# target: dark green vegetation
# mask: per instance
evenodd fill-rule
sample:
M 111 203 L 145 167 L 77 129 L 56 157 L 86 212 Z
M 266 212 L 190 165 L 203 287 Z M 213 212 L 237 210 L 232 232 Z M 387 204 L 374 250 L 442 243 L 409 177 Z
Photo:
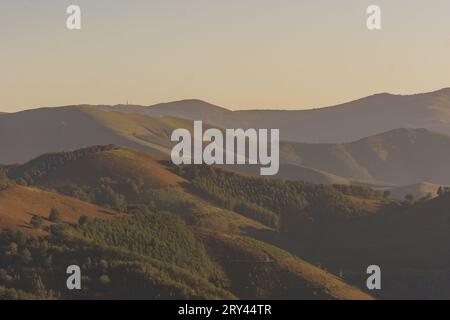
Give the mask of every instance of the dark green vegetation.
M 343 219 L 347 219 L 365 214 L 364 210 L 356 205 L 333 187 L 316 185 L 309 183 L 247 177 L 231 172 L 206 166 L 185 166 L 175 168 L 177 173 L 191 181 L 190 187 L 196 192 L 223 206 L 252 218 L 274 228 L 281 228 L 285 231 L 295 231 L 299 226 L 313 222 L 320 223 L 329 223 Z
M 447 299 L 450 293 L 450 259 L 448 254 L 450 239 L 450 193 L 443 193 L 438 197 L 430 200 L 394 202 L 380 210 L 376 214 L 332 225 L 312 225 L 307 228 L 300 228 L 297 234 L 283 234 L 274 243 L 313 262 L 322 266 L 334 273 L 341 274 L 345 280 L 360 287 L 365 287 L 366 276 L 362 271 L 366 266 L 376 263 L 383 269 L 383 291 L 372 293 L 377 297 L 385 299 Z M 302 247 L 294 245 L 302 242 Z
M 389 198 L 391 195 L 390 191 L 386 192 L 377 191 L 371 188 L 363 186 L 353 185 L 333 185 L 334 188 L 342 193 L 346 195 L 359 197 L 367 199 L 376 199 Z
M 16 179 L 19 184 L 28 185 L 32 185 L 37 183 L 41 177 L 45 176 L 70 162 L 72 162 L 90 155 L 106 151 L 120 149 L 116 146 L 112 145 L 106 146 L 97 146 L 69 152 L 50 154 L 43 155 L 21 166 L 11 167 L 8 171 L 9 178 Z
M 3 298 L 109 299 L 116 298 L 159 299 L 254 298 L 369 299 L 368 295 L 348 285 L 338 278 L 282 250 L 255 239 L 257 233 L 277 234 L 278 223 L 283 225 L 283 219 L 298 210 L 301 217 L 306 214 L 321 215 L 314 208 L 314 202 L 323 197 L 330 207 L 337 206 L 334 212 L 346 207 L 352 210 L 343 212 L 350 218 L 357 207 L 332 187 L 315 187 L 311 184 L 279 183 L 236 175 L 220 169 L 213 169 L 211 180 L 199 171 L 194 177 L 183 168 L 183 178 L 153 156 L 109 145 L 109 147 L 95 147 L 68 153 L 45 155 L 24 165 L 10 168 L 9 177 L 21 183 L 52 190 L 123 212 L 107 220 L 93 219 L 81 215 L 77 223 L 60 223 L 56 209 L 47 211 L 45 218 L 33 218 L 33 227 L 43 236 L 37 237 L 4 230 L 0 238 L 2 248 L 0 259 L 0 292 Z M 71 264 L 81 265 L 83 272 L 83 290 L 74 293 L 65 289 L 65 268 Z M 222 201 L 213 193 L 200 193 L 200 180 L 221 188 L 237 183 L 241 186 L 229 189 Z M 252 190 L 260 184 L 267 189 L 263 197 L 252 197 Z M 293 195 L 277 202 L 271 194 L 278 195 L 291 191 Z M 230 201 L 236 193 L 242 194 L 236 201 Z M 304 195 L 302 202 L 295 202 L 294 198 Z M 260 220 L 269 228 L 255 221 Z
M 240 298 L 271 298 L 364 299 L 369 297 L 346 283 L 354 285 L 364 290 L 367 265 L 380 264 L 383 274 L 383 291 L 375 293 L 379 298 L 446 298 L 450 293 L 448 247 L 450 240 L 450 195 L 445 187 L 438 188 L 436 199 L 409 196 L 403 200 L 395 200 L 389 192 L 375 191 L 367 187 L 342 185 L 325 186 L 302 182 L 256 178 L 225 169 L 205 166 L 190 166 L 172 167 L 160 159 L 141 152 L 110 146 L 89 148 L 81 151 L 43 156 L 22 166 L 9 167 L 7 184 L 15 184 L 10 179 L 36 187 L 50 189 L 121 212 L 109 220 L 93 219 L 81 216 L 77 223 L 61 223 L 53 210 L 47 209 L 44 218 L 29 216 L 32 226 L 44 235 L 38 238 L 7 231 L 1 235 L 0 292 L 4 298 L 32 297 L 51 298 Z M 65 267 L 73 263 L 82 266 L 86 289 L 76 293 L 65 291 Z M 42 246 L 46 247 L 46 253 L 41 255 Z M 12 260 L 10 252 L 16 252 Z M 342 280 L 332 275 L 339 274 Z
M 151 256 L 156 259 L 191 271 L 206 278 L 212 277 L 212 265 L 202 247 L 195 239 L 191 232 L 186 228 L 181 220 L 176 216 L 167 213 L 153 214 L 148 212 L 146 213 L 135 213 L 131 215 L 122 216 L 111 221 L 100 220 L 96 220 L 86 223 L 80 225 L 77 230 L 83 237 L 104 246 L 110 246 L 122 248 L 145 256 Z
M 169 236 L 176 236 L 180 242 L 173 243 L 171 238 L 163 236 L 159 239 L 153 239 L 154 243 L 147 242 L 147 245 L 135 242 L 138 238 L 132 238 L 125 247 L 122 243 L 110 244 L 115 241 L 108 238 L 108 228 L 94 222 L 93 225 L 83 226 L 83 230 L 76 227 L 66 227 L 55 228 L 52 234 L 45 238 L 30 237 L 20 232 L 5 231 L 0 234 L 0 299 L 32 298 L 38 299 L 202 299 L 233 298 L 232 294 L 219 288 L 203 277 L 208 271 L 208 263 L 203 266 L 205 255 L 195 243 L 191 235 L 179 225 L 165 227 L 172 230 Z M 168 252 L 192 255 L 188 263 L 192 268 L 180 268 L 166 257 L 161 260 L 155 259 L 141 248 L 148 250 L 152 247 L 166 246 Z M 65 268 L 72 264 L 79 265 L 83 271 L 83 291 L 68 291 L 65 286 L 66 280 Z M 131 232 L 137 237 L 151 234 L 154 229 L 148 228 L 140 235 L 138 228 L 131 228 Z M 125 231 L 116 227 L 114 237 L 126 237 Z M 88 233 L 98 240 L 91 240 L 78 234 Z M 197 263 L 202 266 L 202 275 L 195 272 L 199 268 L 192 267 Z M 74 232 L 75 236 L 67 235 Z M 184 236 L 188 236 L 184 242 Z

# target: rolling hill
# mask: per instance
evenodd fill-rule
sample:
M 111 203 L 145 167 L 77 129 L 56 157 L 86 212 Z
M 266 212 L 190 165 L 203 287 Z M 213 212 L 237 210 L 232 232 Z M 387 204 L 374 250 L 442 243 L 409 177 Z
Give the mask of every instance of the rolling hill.
M 247 128 L 281 128 L 281 139 L 287 141 L 314 143 L 346 143 L 399 128 L 424 128 L 443 133 L 450 134 L 450 87 L 433 92 L 411 95 L 395 95 L 386 93 L 378 94 L 335 106 L 305 110 L 252 110 L 232 111 L 198 100 L 186 100 L 146 107 L 135 107 L 128 108 L 127 106 L 111 107 L 103 106 L 103 110 L 110 110 L 124 112 L 137 112 L 148 115 L 155 116 L 167 115 L 195 120 L 202 120 L 215 126 L 226 128 L 242 127 Z
M 113 144 L 144 151 L 168 154 L 172 145 L 169 137 L 175 128 L 192 128 L 192 119 L 201 119 L 207 123 L 223 128 L 228 127 L 281 128 L 281 161 L 280 178 L 311 181 L 317 183 L 334 183 L 347 184 L 352 182 L 378 184 L 408 185 L 426 181 L 436 184 L 450 184 L 450 179 L 445 166 L 449 159 L 447 152 L 449 143 L 446 133 L 450 133 L 450 88 L 430 93 L 405 96 L 384 94 L 376 95 L 333 107 L 310 110 L 285 111 L 281 110 L 232 111 L 197 100 L 187 100 L 147 107 L 126 105 L 114 106 L 74 106 L 31 110 L 15 113 L 2 114 L 0 118 L 0 149 L 9 151 L 0 153 L 0 163 L 6 165 L 26 162 L 44 153 L 67 151 L 95 145 Z
M 255 220 L 194 193 L 189 186 L 193 181 L 179 175 L 164 160 L 162 156 L 109 145 L 93 147 L 69 152 L 43 155 L 23 165 L 9 167 L 8 175 L 19 183 L 33 184 L 33 188 L 12 184 L 5 190 L 0 192 L 0 203 L 19 220 L 4 227 L 12 228 L 31 219 L 30 213 L 48 212 L 52 206 L 64 210 L 63 219 L 70 224 L 64 233 L 46 238 L 48 250 L 54 257 L 54 264 L 58 266 L 70 259 L 83 262 L 95 260 L 100 262 L 90 262 L 85 271 L 92 280 L 88 282 L 88 289 L 82 293 L 86 298 L 96 294 L 105 298 L 129 297 L 221 298 L 362 299 L 373 299 L 360 290 L 347 284 L 340 279 L 284 251 L 256 239 L 254 233 L 272 233 L 276 231 Z M 76 224 L 78 216 L 72 212 L 85 213 L 89 205 L 94 212 L 89 216 L 103 218 L 94 214 L 98 207 L 73 198 L 42 190 L 37 187 L 65 192 L 73 185 L 84 192 L 94 191 L 94 197 L 87 197 L 88 201 L 95 203 L 100 202 L 106 190 L 109 196 L 121 192 L 120 197 L 128 208 L 127 214 L 117 214 L 108 221 L 92 220 L 84 224 Z M 334 207 L 341 199 L 345 206 L 352 205 L 330 187 L 315 188 L 311 185 L 304 189 L 306 193 L 311 187 L 311 199 L 322 194 L 328 197 L 326 202 Z M 40 268 L 43 283 L 49 288 L 55 288 L 55 280 L 47 266 L 37 260 L 32 263 Z M 0 233 L 0 246 L 11 242 L 9 233 Z M 14 266 L 6 266 L 8 272 L 22 274 L 29 271 L 17 271 Z M 132 292 L 119 288 L 126 284 L 137 288 Z M 109 276 L 97 281 L 99 270 Z M 118 199 L 108 197 L 105 208 Z M 138 182 L 133 188 L 128 188 L 130 180 Z M 65 297 L 74 298 L 69 293 L 63 293 Z M 107 213 L 114 212 L 108 209 L 99 209 Z M 35 235 L 46 236 L 41 230 Z M 243 175 L 241 179 L 254 179 Z M 106 284 L 111 288 L 102 291 Z M 48 293 L 38 292 L 47 298 Z M 3 283 L 0 278 L 0 294 Z M 32 246 L 32 255 L 37 255 Z
M 391 131 L 364 138 L 354 142 L 342 144 L 321 144 L 282 142 L 280 146 L 281 168 L 277 178 L 296 180 L 302 180 L 326 184 L 348 184 L 353 182 L 394 185 L 408 185 L 426 181 L 436 184 L 450 184 L 450 178 L 446 167 L 450 157 L 450 140 L 449 136 L 424 129 L 396 129 Z M 114 144 L 139 150 L 168 155 L 173 144 L 170 140 L 171 132 L 176 128 L 192 129 L 192 121 L 184 119 L 169 117 L 153 117 L 131 113 L 103 111 L 96 107 L 80 106 L 37 110 L 5 115 L 0 118 L 0 147 L 9 152 L 0 153 L 0 163 L 5 164 L 24 162 L 44 153 L 66 151 L 99 144 Z M 255 168 L 243 166 L 243 172 L 256 173 Z
M 280 179 L 294 181 L 304 181 L 319 184 L 332 185 L 336 184 L 343 185 L 347 185 L 352 184 L 352 181 L 327 172 L 295 164 L 285 163 L 281 163 L 278 174 L 271 176 L 266 176 L 269 178 L 276 179 Z M 234 170 L 242 172 L 254 176 L 260 176 L 260 170 L 258 166 L 244 165 L 236 165 L 234 166 L 227 166 L 230 170 Z M 284 157 L 283 153 L 281 156 Z
M 280 249 L 262 242 L 246 237 L 207 231 L 196 231 L 197 235 L 205 245 L 213 260 L 219 263 L 231 282 L 230 289 L 243 299 L 272 299 L 317 300 L 373 300 L 371 296 L 354 287 L 350 286 L 337 277 L 330 274 Z
M 158 154 L 152 154 L 119 147 L 112 145 L 103 147 L 91 147 L 72 152 L 48 154 L 39 157 L 22 165 L 10 168 L 8 174 L 12 179 L 27 178 L 29 184 L 45 187 L 51 189 L 58 189 L 71 184 L 80 185 L 92 185 L 96 183 L 102 178 L 108 177 L 120 184 L 126 183 L 129 179 L 138 180 L 146 188 L 154 188 L 168 186 L 176 186 L 185 180 L 170 172 L 168 168 L 159 163 L 168 159 Z
M 381 134 L 365 138 L 355 142 L 344 144 L 316 144 L 294 143 L 282 143 L 280 149 L 282 163 L 309 167 L 336 175 L 354 181 L 384 184 L 407 185 L 425 181 L 437 184 L 450 184 L 450 172 L 447 167 L 450 160 L 450 136 L 423 129 L 396 129 Z
M 311 262 L 322 265 L 333 272 L 342 272 L 347 282 L 360 286 L 364 285 L 366 278 L 359 272 L 363 266 L 375 264 L 382 268 L 383 276 L 383 290 L 374 296 L 386 299 L 446 299 L 450 296 L 449 281 L 450 260 L 448 254 L 450 216 L 448 209 L 450 204 L 450 193 L 434 198 L 434 199 L 414 204 L 407 204 L 393 203 L 377 213 L 344 223 L 303 228 L 295 235 L 291 235 L 287 238 L 276 241 L 277 245 L 301 256 Z M 302 247 L 296 246 L 296 243 L 304 243 Z
M 45 153 L 69 151 L 94 145 L 101 145 L 114 144 L 141 150 L 163 153 L 169 152 L 170 142 L 170 135 L 175 128 L 188 128 L 192 126 L 191 121 L 169 117 L 155 118 L 140 115 L 108 112 L 102 111 L 97 108 L 86 106 L 70 106 L 72 107 L 49 108 L 38 109 L 3 115 L 0 119 L 0 149 L 9 151 L 0 153 L 0 164 L 7 164 L 23 163 Z

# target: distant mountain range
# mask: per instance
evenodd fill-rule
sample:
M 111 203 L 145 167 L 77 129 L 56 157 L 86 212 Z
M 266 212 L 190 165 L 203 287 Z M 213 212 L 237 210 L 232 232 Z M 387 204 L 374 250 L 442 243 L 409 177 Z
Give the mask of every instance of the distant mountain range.
M 437 91 L 423 94 L 407 95 L 378 94 L 339 105 L 317 109 L 307 110 L 252 110 L 232 111 L 198 100 L 187 100 L 156 105 L 148 107 L 138 106 L 104 106 L 98 107 L 108 111 L 128 112 L 139 113 L 154 116 L 169 116 L 181 117 L 193 120 L 202 120 L 213 125 L 222 127 L 271 128 L 281 128 L 281 139 L 288 141 L 316 143 L 338 143 L 351 142 L 369 136 L 400 128 L 423 128 L 442 133 L 450 134 L 450 87 Z
M 365 291 L 368 265 L 376 263 L 383 266 L 383 291 L 370 293 L 376 298 L 444 298 L 449 296 L 448 253 L 450 217 L 448 209 L 450 194 L 443 192 L 436 198 L 438 187 L 450 184 L 450 88 L 431 93 L 410 96 L 376 95 L 335 107 L 303 111 L 232 111 L 197 100 L 189 100 L 153 106 L 72 106 L 36 109 L 15 113 L 0 114 L 0 151 L 0 191 L 0 229 L 18 229 L 37 238 L 22 241 L 20 234 L 0 232 L 0 254 L 7 275 L 0 278 L 0 297 L 17 294 L 32 294 L 45 299 L 54 291 L 35 290 L 27 281 L 38 269 L 46 289 L 59 291 L 60 283 L 53 280 L 54 270 L 62 270 L 70 263 L 86 263 L 87 290 L 83 290 L 84 297 L 120 298 L 271 299 L 372 299 Z M 308 181 L 313 183 L 268 180 L 249 176 L 260 174 L 257 166 L 234 166 L 229 169 L 201 166 L 172 166 L 168 157 L 173 144 L 169 138 L 176 128 L 192 129 L 193 119 L 204 121 L 204 127 L 233 128 L 279 128 L 281 132 L 279 179 Z M 362 185 L 390 191 L 394 197 L 402 198 L 407 194 L 416 195 L 417 201 L 400 201 L 386 194 L 357 186 L 325 186 L 317 184 Z M 22 259 L 12 260 L 6 256 L 15 251 L 22 254 Z M 61 298 L 74 298 L 68 290 L 60 292 Z
M 450 184 L 450 172 L 447 167 L 450 161 L 450 107 L 450 89 L 443 89 L 436 92 L 406 96 L 383 94 L 376 95 L 334 107 L 300 111 L 266 110 L 232 111 L 197 100 L 186 100 L 147 107 L 131 105 L 107 106 L 73 106 L 36 109 L 0 115 L 0 149 L 8 151 L 0 153 L 0 164 L 23 163 L 44 153 L 73 150 L 94 145 L 114 144 L 146 151 L 168 154 L 173 144 L 170 140 L 171 132 L 177 128 L 192 129 L 192 119 L 203 120 L 206 126 L 237 128 L 241 127 L 268 128 L 280 128 L 281 139 L 281 166 L 278 178 L 309 181 L 326 184 L 348 184 L 355 182 L 392 186 L 401 186 L 427 182 L 437 184 Z M 243 168 L 252 174 L 254 168 Z

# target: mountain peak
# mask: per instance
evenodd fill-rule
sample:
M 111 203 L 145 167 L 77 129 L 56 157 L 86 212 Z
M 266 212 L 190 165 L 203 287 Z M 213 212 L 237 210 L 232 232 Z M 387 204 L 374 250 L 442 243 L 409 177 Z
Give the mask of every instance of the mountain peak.
M 228 109 L 218 106 L 202 100 L 196 99 L 186 99 L 172 102 L 162 103 L 147 107 L 149 108 L 147 109 L 155 115 L 163 116 L 168 115 L 172 115 L 175 113 L 178 117 L 201 119 L 207 115 L 216 116 L 216 117 L 221 116 L 225 113 L 230 112 Z

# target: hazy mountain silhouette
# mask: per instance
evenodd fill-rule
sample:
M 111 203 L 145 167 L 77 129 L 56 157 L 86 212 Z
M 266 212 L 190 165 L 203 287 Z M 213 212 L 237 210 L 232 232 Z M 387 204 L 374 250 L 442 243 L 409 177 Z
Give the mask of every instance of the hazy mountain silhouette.
M 196 120 L 202 120 L 213 125 L 221 127 L 270 128 L 281 128 L 281 139 L 290 141 L 320 143 L 336 143 L 349 142 L 376 134 L 399 128 L 426 128 L 430 130 L 445 133 L 450 133 L 450 87 L 434 92 L 411 95 L 378 94 L 332 107 L 308 110 L 252 110 L 232 111 L 198 100 L 186 100 L 156 105 L 148 107 L 136 106 L 119 106 L 111 107 L 103 106 L 102 109 L 124 112 L 136 112 L 153 116 L 168 115 Z
M 124 113 L 102 111 L 92 107 L 84 106 L 74 106 L 70 107 L 50 108 L 37 109 L 2 115 L 0 119 L 0 149 L 5 151 L 0 154 L 0 164 L 22 163 L 44 153 L 67 151 L 94 145 L 114 144 L 142 150 L 165 153 L 169 151 L 170 134 L 174 129 L 189 126 L 191 121 L 166 117 L 153 118 L 141 115 Z
M 440 184 L 450 184 L 450 172 L 447 167 L 450 162 L 450 136 L 444 134 L 432 132 L 425 129 L 396 129 L 391 131 L 365 138 L 355 142 L 344 144 L 321 144 L 285 143 L 281 145 L 282 162 L 289 164 L 312 167 L 347 179 L 370 182 L 389 183 L 399 185 L 407 185 L 425 181 Z
M 280 128 L 282 139 L 303 141 L 357 141 L 348 143 L 307 143 L 285 142 L 281 144 L 281 163 L 280 178 L 310 181 L 320 183 L 355 181 L 408 185 L 426 181 L 437 184 L 450 184 L 450 177 L 447 168 L 450 158 L 450 138 L 444 134 L 450 132 L 450 88 L 434 92 L 408 96 L 398 96 L 387 94 L 376 95 L 334 107 L 301 111 L 266 110 L 258 111 L 232 111 L 197 100 L 187 100 L 157 105 L 150 107 L 131 105 L 103 106 L 77 106 L 54 108 L 45 108 L 0 115 L 0 148 L 8 151 L 0 153 L 0 164 L 22 163 L 44 153 L 72 150 L 93 145 L 114 144 L 137 149 L 168 154 L 172 145 L 170 137 L 172 131 L 180 127 L 191 129 L 193 119 L 204 120 L 205 126 L 230 127 Z M 416 127 L 427 129 L 411 129 Z

